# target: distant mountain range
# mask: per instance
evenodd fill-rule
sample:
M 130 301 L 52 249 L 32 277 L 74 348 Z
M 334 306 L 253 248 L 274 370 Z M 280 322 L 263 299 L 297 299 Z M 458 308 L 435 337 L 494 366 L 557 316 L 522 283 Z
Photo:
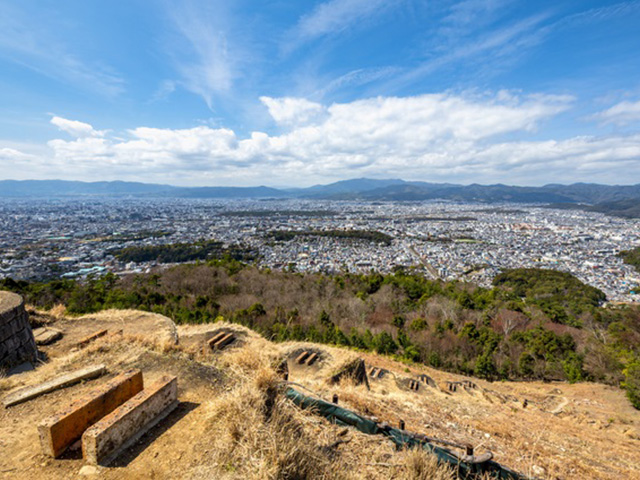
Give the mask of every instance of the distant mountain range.
M 87 182 L 54 180 L 0 181 L 0 197 L 55 197 L 88 196 L 140 197 L 191 198 L 217 198 L 228 199 L 251 198 L 297 198 L 343 200 L 386 201 L 405 201 L 444 200 L 464 202 L 496 203 L 500 202 L 556 204 L 565 208 L 578 208 L 626 216 L 636 217 L 640 215 L 640 184 L 617 186 L 581 183 L 567 185 L 551 184 L 540 187 L 527 187 L 498 184 L 493 185 L 434 183 L 388 179 L 383 180 L 359 178 L 305 188 L 277 189 L 264 186 L 252 187 L 179 187 L 167 185 L 117 181 L 109 182 Z

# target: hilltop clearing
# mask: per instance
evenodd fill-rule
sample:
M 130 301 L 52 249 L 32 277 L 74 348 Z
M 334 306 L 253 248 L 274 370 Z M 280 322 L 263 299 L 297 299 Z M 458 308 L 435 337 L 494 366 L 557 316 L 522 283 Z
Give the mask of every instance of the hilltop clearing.
M 168 318 L 143 312 L 110 311 L 74 319 L 32 315 L 33 321 L 63 331 L 63 340 L 41 348 L 50 360 L 34 371 L 0 379 L 0 396 L 4 397 L 11 389 L 44 381 L 62 373 L 96 363 L 106 364 L 110 376 L 133 367 L 144 371 L 145 383 L 165 374 L 178 376 L 180 404 L 176 410 L 107 468 L 86 469 L 78 451 L 71 451 L 58 461 L 42 456 L 35 425 L 107 379 L 98 379 L 63 389 L 0 411 L 0 478 L 77 478 L 79 471 L 91 478 L 120 479 L 136 478 L 331 479 L 452 478 L 447 468 L 436 466 L 428 454 L 395 450 L 389 440 L 335 425 L 312 413 L 300 410 L 280 394 L 281 379 L 274 367 L 286 359 L 293 388 L 331 400 L 336 393 L 341 406 L 396 426 L 403 419 L 408 430 L 455 442 L 473 444 L 478 453 L 491 449 L 495 460 L 518 472 L 542 478 L 640 479 L 640 420 L 619 389 L 593 383 L 491 382 L 465 377 L 427 367 L 409 366 L 385 356 L 306 342 L 273 343 L 241 326 L 224 322 L 174 327 Z M 344 365 L 360 357 L 365 363 L 370 389 L 346 378 L 332 384 L 329 380 Z M 235 341 L 220 351 L 203 350 L 203 345 L 221 332 L 233 334 Z M 88 333 L 106 329 L 110 332 L 79 348 L 75 345 Z M 316 354 L 313 361 L 297 363 L 301 353 Z M 448 382 L 468 382 L 451 392 Z M 420 384 L 417 391 L 408 387 L 412 378 Z
M 207 324 L 220 317 L 248 327 L 272 341 L 305 341 L 350 347 L 395 356 L 400 359 L 460 374 L 471 375 L 489 380 L 542 380 L 595 381 L 626 388 L 631 401 L 640 406 L 640 307 L 629 305 L 604 307 L 604 293 L 587 285 L 568 273 L 543 269 L 508 269 L 496 277 L 494 288 L 481 288 L 471 283 L 430 280 L 412 269 L 398 269 L 392 274 L 307 274 L 259 269 L 228 258 L 201 263 L 181 265 L 151 273 L 118 277 L 112 273 L 84 281 L 56 280 L 45 283 L 0 280 L 0 286 L 22 294 L 28 302 L 45 309 L 56 307 L 74 315 L 94 313 L 104 309 L 138 309 L 167 316 L 179 324 Z

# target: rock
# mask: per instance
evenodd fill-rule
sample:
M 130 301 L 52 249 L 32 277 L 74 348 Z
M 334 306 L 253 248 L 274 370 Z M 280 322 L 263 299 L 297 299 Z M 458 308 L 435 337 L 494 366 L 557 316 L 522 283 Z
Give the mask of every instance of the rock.
M 79 471 L 79 475 L 91 476 L 92 475 L 97 475 L 100 473 L 100 469 L 98 467 L 90 465 L 84 465 Z
M 63 336 L 62 331 L 56 329 L 44 327 L 40 327 L 32 331 L 37 345 L 48 345 L 57 341 Z
M 546 475 L 546 469 L 540 466 L 534 465 L 533 464 L 532 469 L 533 473 L 538 476 L 542 476 Z
M 8 371 L 8 375 L 11 375 L 23 373 L 31 371 L 35 369 L 32 363 L 30 362 L 25 362 L 14 367 Z

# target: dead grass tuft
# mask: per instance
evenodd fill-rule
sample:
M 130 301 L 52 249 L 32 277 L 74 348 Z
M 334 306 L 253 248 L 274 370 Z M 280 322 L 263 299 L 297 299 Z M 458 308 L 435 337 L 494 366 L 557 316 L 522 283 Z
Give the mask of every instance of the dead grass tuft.
M 398 473 L 398 478 L 402 478 L 408 480 L 454 480 L 456 476 L 453 470 L 438 464 L 436 457 L 425 450 L 415 449 L 411 449 L 401 453 L 399 457 L 399 463 L 404 465 Z
M 57 320 L 61 319 L 65 317 L 67 313 L 67 309 L 65 305 L 63 304 L 57 304 L 46 313 Z

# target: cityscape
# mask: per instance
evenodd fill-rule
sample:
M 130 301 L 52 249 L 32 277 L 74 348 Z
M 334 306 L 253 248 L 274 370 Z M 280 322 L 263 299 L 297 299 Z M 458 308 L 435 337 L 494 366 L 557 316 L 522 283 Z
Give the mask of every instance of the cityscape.
M 0 278 L 31 280 L 62 278 L 80 278 L 112 272 L 119 275 L 146 272 L 170 266 L 156 261 L 135 263 L 118 260 L 114 254 L 122 248 L 196 242 L 211 240 L 222 242 L 226 247 L 239 245 L 255 253 L 254 261 L 259 267 L 304 272 L 389 272 L 398 267 L 418 269 L 426 278 L 469 282 L 489 287 L 494 276 L 504 269 L 526 267 L 546 268 L 569 272 L 584 282 L 602 290 L 610 302 L 636 302 L 640 300 L 640 276 L 633 267 L 622 262 L 618 252 L 640 246 L 639 221 L 576 210 L 560 210 L 533 204 L 465 204 L 449 202 L 359 202 L 320 200 L 298 200 L 139 199 L 91 197 L 37 201 L 6 199 L 0 205 Z M 388 241 L 378 241 L 374 238 L 345 238 L 317 233 L 335 231 L 380 232 Z M 301 234 L 283 240 L 273 236 L 272 232 L 297 232 Z

